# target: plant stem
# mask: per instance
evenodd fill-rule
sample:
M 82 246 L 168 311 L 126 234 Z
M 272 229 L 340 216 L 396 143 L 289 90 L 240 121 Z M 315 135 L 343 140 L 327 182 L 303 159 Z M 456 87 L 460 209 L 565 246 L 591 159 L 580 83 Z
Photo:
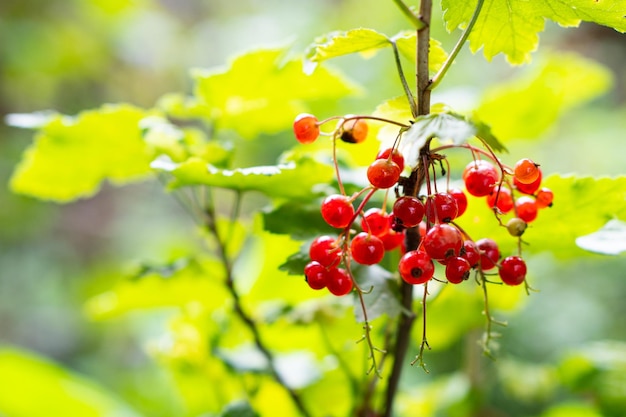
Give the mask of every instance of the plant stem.
M 395 41 L 390 40 L 390 44 L 391 43 L 398 74 L 400 78 L 406 96 L 409 102 L 409 104 L 413 118 L 417 118 L 417 104 L 412 92 L 408 84 L 402 68 L 402 64 L 400 58 L 399 52 Z
M 468 25 L 454 47 L 452 51 L 442 66 L 432 79 L 428 87 L 429 90 L 433 90 L 440 83 L 466 41 L 477 20 L 485 0 L 478 0 L 473 14 Z
M 422 20 L 421 16 L 415 14 L 412 9 L 405 4 L 402 0 L 393 0 L 394 2 L 400 9 L 403 13 L 414 25 L 416 29 L 420 29 L 425 26 L 425 22 Z
M 303 402 L 299 395 L 290 387 L 287 384 L 276 368 L 274 356 L 266 346 L 262 339 L 256 322 L 244 311 L 240 296 L 236 289 L 234 284 L 233 263 L 227 253 L 226 242 L 221 236 L 217 226 L 215 210 L 211 203 L 204 208 L 205 218 L 205 225 L 214 236 L 217 243 L 217 251 L 225 270 L 226 276 L 225 284 L 233 300 L 233 307 L 235 312 L 251 333 L 256 347 L 266 359 L 271 376 L 283 387 L 303 417 L 311 417 L 311 415 L 305 407 Z M 239 210 L 240 195 L 238 195 L 234 210 L 234 212 Z
M 413 285 L 401 281 L 401 302 L 405 312 L 411 312 L 410 314 L 404 313 L 399 317 L 396 333 L 396 341 L 393 352 L 393 363 L 385 395 L 385 407 L 383 417 L 391 417 L 403 367 L 410 341 L 411 330 L 416 316 L 412 313 L 413 299 Z M 416 66 L 417 80 L 417 115 L 426 115 L 430 112 L 429 65 L 430 23 L 432 8 L 432 0 L 422 0 L 420 4 L 419 17 L 423 25 L 417 29 L 417 62 Z M 425 158 L 419 158 L 419 164 L 411 173 L 404 186 L 404 194 L 416 196 L 424 181 L 428 167 L 424 162 Z M 407 228 L 405 241 L 407 251 L 416 250 L 421 242 L 418 228 Z M 429 153 L 430 141 L 429 139 L 420 151 L 422 155 Z

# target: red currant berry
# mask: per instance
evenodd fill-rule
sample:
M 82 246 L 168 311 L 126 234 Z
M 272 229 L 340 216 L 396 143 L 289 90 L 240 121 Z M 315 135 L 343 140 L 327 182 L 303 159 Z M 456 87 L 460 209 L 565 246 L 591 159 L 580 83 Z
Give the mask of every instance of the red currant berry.
M 521 257 L 517 256 L 509 256 L 504 259 L 501 264 L 499 270 L 499 275 L 503 283 L 514 286 L 521 284 L 524 280 L 527 272 L 527 268 L 525 262 Z
M 445 269 L 445 274 L 447 279 L 449 283 L 457 284 L 462 282 L 468 278 L 470 273 L 471 267 L 470 263 L 463 257 L 452 257 L 447 261 Z
M 307 283 L 312 289 L 317 290 L 325 288 L 327 283 L 328 271 L 323 265 L 316 261 L 312 261 L 305 266 L 304 270 L 305 278 Z
M 379 237 L 387 233 L 390 229 L 390 216 L 385 213 L 379 208 L 369 208 L 363 215 L 361 222 L 361 227 L 364 232 L 368 232 L 374 235 Z
M 479 263 L 481 258 L 480 251 L 477 246 L 475 242 L 471 240 L 465 240 L 463 243 L 463 247 L 461 251 L 461 255 L 460 256 L 467 260 L 472 268 L 476 267 Z
M 377 154 L 376 159 L 388 159 L 391 155 L 391 160 L 399 166 L 401 173 L 404 169 L 405 164 L 403 155 L 396 149 L 390 148 L 382 150 Z
M 324 235 L 326 236 L 320 236 L 313 240 L 309 249 L 309 256 L 312 261 L 316 261 L 326 267 L 336 266 L 340 263 L 342 254 L 337 242 L 337 239 L 331 236 Z
M 328 272 L 326 285 L 329 291 L 334 295 L 338 296 L 342 296 L 350 293 L 353 287 L 353 283 L 351 277 L 345 269 L 341 268 L 331 268 Z
M 515 203 L 518 217 L 524 221 L 524 222 L 529 223 L 536 219 L 538 212 L 538 208 L 535 199 L 529 196 L 522 196 L 517 199 Z
M 401 172 L 399 166 L 391 160 L 387 159 L 377 159 L 368 167 L 367 174 L 368 180 L 374 187 L 383 189 L 390 188 L 398 182 Z
M 486 201 L 488 206 L 493 209 L 495 206 L 501 213 L 505 214 L 512 210 L 514 206 L 513 198 L 511 192 L 508 188 L 504 187 L 496 188 L 487 196 Z
M 517 190 L 525 194 L 533 195 L 539 188 L 541 184 L 542 178 L 542 172 L 538 167 L 539 175 L 536 180 L 529 184 L 520 183 L 515 176 L 513 182 Z
M 519 183 L 526 184 L 530 184 L 537 180 L 539 176 L 539 165 L 535 164 L 531 159 L 525 158 L 520 160 L 515 164 L 514 169 L 514 177 Z
M 495 267 L 500 257 L 500 253 L 499 248 L 496 242 L 489 238 L 484 238 L 476 241 L 476 245 L 480 252 L 480 265 L 483 271 L 489 270 Z
M 403 232 L 397 232 L 392 230 L 387 233 L 379 237 L 383 243 L 385 251 L 389 251 L 403 246 L 405 235 Z
M 456 188 L 452 188 L 447 191 L 455 200 L 457 205 L 457 218 L 461 216 L 466 211 L 468 204 L 467 195 L 460 189 Z
M 427 232 L 423 239 L 423 245 L 424 249 L 429 255 L 433 259 L 440 261 L 445 261 L 447 258 L 460 255 L 460 251 L 463 244 L 463 239 L 461 234 L 457 228 L 447 224 L 434 224 Z
M 331 226 L 337 228 L 344 228 L 348 226 L 354 216 L 354 208 L 349 198 L 346 196 L 336 194 L 326 197 L 322 203 L 321 210 L 322 218 Z
M 551 189 L 545 187 L 540 189 L 537 193 L 536 198 L 536 203 L 538 208 L 552 207 L 554 195 Z
M 394 204 L 392 211 L 397 221 L 403 226 L 407 228 L 413 227 L 419 224 L 423 219 L 425 212 L 424 204 L 417 198 L 412 196 L 404 196 L 397 199 Z
M 302 113 L 296 117 L 293 126 L 293 130 L 296 138 L 300 143 L 307 144 L 314 142 L 318 138 L 320 131 L 318 123 L 318 119 L 314 116 L 310 114 Z
M 426 252 L 419 250 L 414 250 L 408 252 L 403 255 L 399 262 L 399 271 L 402 279 L 406 282 L 413 285 L 422 284 L 426 282 L 432 278 L 434 274 L 434 265 L 430 256 Z
M 355 144 L 363 142 L 367 138 L 368 130 L 368 126 L 365 120 L 361 119 L 352 119 L 346 121 L 342 123 L 342 132 L 340 137 L 342 141 Z M 354 117 L 352 116 L 345 116 L 348 117 Z
M 438 193 L 427 198 L 425 206 L 426 217 L 430 223 L 447 223 L 455 219 L 458 213 L 458 209 L 455 198 L 451 195 L 447 193 Z
M 367 265 L 372 265 L 381 261 L 385 251 L 383 242 L 377 237 L 362 231 L 354 237 L 351 242 L 351 253 L 353 260 L 360 264 Z
M 466 188 L 469 193 L 474 196 L 480 197 L 489 195 L 499 180 L 499 174 L 495 167 L 490 163 L 486 161 L 479 162 L 477 161 L 472 161 L 465 168 L 463 176 Z

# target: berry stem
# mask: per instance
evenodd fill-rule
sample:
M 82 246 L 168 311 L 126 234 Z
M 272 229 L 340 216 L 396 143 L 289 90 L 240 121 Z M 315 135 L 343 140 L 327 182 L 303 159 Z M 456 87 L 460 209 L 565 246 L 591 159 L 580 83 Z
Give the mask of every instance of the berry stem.
M 423 291 L 424 291 L 422 299 L 422 339 L 420 345 L 419 353 L 411 363 L 413 366 L 417 361 L 420 367 L 427 373 L 429 372 L 425 364 L 423 358 L 423 353 L 426 346 L 430 351 L 430 347 L 427 341 L 427 323 L 426 318 L 427 306 L 428 286 L 428 282 L 424 283 Z
M 485 0 L 478 0 L 474 12 L 468 25 L 444 63 L 437 73 L 434 75 L 429 84 L 428 89 L 431 90 L 435 89 L 439 84 L 456 58 L 470 34 L 472 29 L 478 18 Z
M 492 340 L 495 334 L 492 331 L 492 324 L 498 324 L 503 326 L 507 326 L 506 322 L 502 322 L 495 319 L 492 317 L 489 306 L 489 300 L 487 286 L 488 281 L 481 267 L 479 265 L 478 272 L 480 279 L 480 284 L 482 288 L 483 292 L 484 306 L 484 312 L 486 319 L 486 327 L 485 331 L 483 335 L 482 343 L 483 353 L 490 358 L 494 359 L 490 346 Z

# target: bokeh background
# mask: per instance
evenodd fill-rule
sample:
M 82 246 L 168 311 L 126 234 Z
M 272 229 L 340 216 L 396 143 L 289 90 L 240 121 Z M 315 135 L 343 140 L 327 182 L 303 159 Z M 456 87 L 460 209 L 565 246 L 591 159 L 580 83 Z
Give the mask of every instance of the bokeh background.
M 193 223 L 157 181 L 119 188 L 105 186 L 97 196 L 62 206 L 12 194 L 7 185 L 12 171 L 32 138 L 32 132 L 0 124 L 0 344 L 34 352 L 92 379 L 148 416 L 178 416 L 180 403 L 168 377 L 145 352 L 146 343 L 162 334 L 169 311 L 132 314 L 106 321 L 91 321 L 84 313 L 84 303 L 143 262 L 172 259 L 198 245 Z M 291 45 L 293 53 L 300 53 L 317 35 L 362 26 L 393 34 L 409 26 L 391 3 L 377 0 L 266 1 L 104 0 L 5 0 L 0 3 L 0 116 L 51 109 L 70 114 L 111 102 L 127 102 L 149 108 L 166 92 L 191 90 L 188 68 L 223 66 L 232 55 L 263 45 Z M 626 342 L 626 257 L 594 255 L 562 261 L 546 252 L 529 259 L 535 286 L 540 290 L 508 317 L 510 325 L 503 332 L 502 351 L 515 358 L 502 372 L 531 381 L 522 394 L 529 402 L 520 401 L 511 415 L 531 415 L 541 397 L 536 381 L 551 377 L 544 368 L 516 367 L 518 363 L 548 363 L 562 359 L 567 352 L 608 340 Z M 535 140 L 508 143 L 512 155 L 529 155 L 543 163 L 544 173 L 574 173 L 582 175 L 624 175 L 626 165 L 626 37 L 608 29 L 585 23 L 578 29 L 563 29 L 550 24 L 541 36 L 542 48 L 577 52 L 606 66 L 612 72 L 614 84 L 605 95 L 569 110 Z M 438 97 L 462 107 L 469 104 L 488 86 L 526 70 L 511 67 L 499 56 L 489 63 L 465 49 L 450 72 Z M 331 63 L 364 87 L 365 94 L 346 102 L 354 113 L 372 111 L 378 103 L 401 92 L 390 57 L 382 53 L 367 61 L 359 57 L 342 58 Z M 284 134 L 238 157 L 271 164 L 291 138 Z M 462 347 L 433 354 L 433 371 L 446 370 L 446 364 Z M 449 51 L 457 36 L 446 33 L 441 24 L 434 24 L 433 34 Z M 626 374 L 622 373 L 616 382 L 626 399 Z M 580 222 L 585 222 L 585 206 L 580 207 Z M 441 10 L 436 10 L 435 22 L 440 21 Z M 0 373 L 0 391 L 6 382 Z M 504 387 L 501 402 L 507 401 Z

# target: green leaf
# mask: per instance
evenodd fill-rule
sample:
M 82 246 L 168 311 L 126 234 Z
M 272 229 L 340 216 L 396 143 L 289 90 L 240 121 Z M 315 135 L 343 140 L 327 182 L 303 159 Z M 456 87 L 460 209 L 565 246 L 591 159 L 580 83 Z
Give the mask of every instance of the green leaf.
M 232 129 L 245 138 L 252 139 L 263 133 L 273 134 L 286 129 L 291 126 L 296 115 L 307 110 L 309 102 L 339 99 L 356 92 L 357 88 L 337 73 L 325 68 L 319 68 L 310 75 L 304 74 L 301 60 L 295 59 L 284 62 L 285 49 L 264 49 L 237 56 L 228 67 L 209 70 L 196 69 L 192 73 L 195 83 L 195 93 L 196 103 L 190 115 L 195 116 L 202 112 L 203 116 L 216 123 L 220 129 Z
M 581 236 L 576 239 L 576 244 L 581 248 L 596 253 L 608 255 L 618 255 L 626 250 L 626 223 L 619 220 L 611 220 L 597 231 L 587 235 Z
M 283 204 L 270 210 L 266 210 L 262 212 L 264 228 L 271 233 L 284 234 L 288 234 L 297 238 L 304 238 L 324 234 L 333 233 L 337 230 L 334 229 L 325 222 L 320 213 L 320 205 L 316 202 L 314 203 L 294 201 L 288 201 Z
M 237 401 L 227 405 L 224 409 L 220 415 L 220 417 L 259 417 L 259 414 L 255 411 L 254 411 L 249 403 L 244 401 Z
M 26 150 L 21 161 L 16 168 L 10 181 L 11 188 L 14 192 L 59 202 L 65 202 L 95 194 L 103 181 L 107 180 L 115 184 L 121 184 L 146 178 L 150 171 L 149 165 L 152 155 L 142 138 L 138 123 L 146 114 L 143 110 L 127 105 L 106 105 L 97 110 L 85 111 L 74 117 L 70 117 L 58 115 L 43 125 L 36 135 L 34 143 Z
M 581 21 L 588 21 L 611 27 L 620 32 L 626 32 L 626 0 L 530 0 L 526 1 L 512 0 L 507 1 L 495 0 L 485 0 L 481 12 L 469 37 L 470 49 L 475 53 L 482 47 L 484 55 L 490 61 L 498 53 L 503 53 L 511 64 L 522 64 L 530 61 L 530 53 L 537 49 L 539 41 L 538 33 L 544 29 L 545 19 L 550 19 L 563 26 L 578 26 Z M 474 11 L 477 1 L 455 0 L 441 0 L 448 32 L 467 25 Z
M 392 274 L 379 266 L 373 265 L 374 266 L 360 268 L 354 271 L 356 280 L 361 288 L 366 291 L 363 295 L 369 322 L 384 314 L 391 318 L 397 316 L 402 310 L 402 306 L 399 300 L 399 290 L 396 282 L 393 278 Z M 359 322 L 364 322 L 364 313 L 359 299 L 355 297 L 354 311 L 355 319 Z
M 0 351 L 0 375 L 2 375 L 2 390 L 0 390 L 0 414 L 12 417 L 82 416 L 97 417 L 139 417 L 137 413 L 110 393 L 90 380 L 72 373 L 51 362 L 23 351 L 3 347 Z
M 309 198 L 317 193 L 314 189 L 316 185 L 331 181 L 334 171 L 331 167 L 306 157 L 298 160 L 274 166 L 259 166 L 229 170 L 219 169 L 207 163 L 202 159 L 195 157 L 178 164 L 166 158 L 157 159 L 152 163 L 152 167 L 172 174 L 174 178 L 170 185 L 174 188 L 191 185 L 207 185 L 239 191 L 260 191 L 269 197 L 278 198 Z
M 570 109 L 605 93 L 612 86 L 612 76 L 609 70 L 599 64 L 574 54 L 563 54 L 547 55 L 539 65 L 533 67 L 519 77 L 503 84 L 491 87 L 485 94 L 476 112 L 477 117 L 489 124 L 497 137 L 505 139 L 522 138 L 536 138 L 552 126 L 563 113 Z
M 390 38 L 383 34 L 371 29 L 359 28 L 343 32 L 339 31 L 332 32 L 316 39 L 314 43 L 308 47 L 304 57 L 311 63 L 316 64 L 325 60 L 355 53 L 360 53 L 366 55 L 376 53 L 378 49 L 389 47 L 395 43 L 400 54 L 414 63 L 416 62 L 417 49 L 416 45 L 417 39 L 415 31 L 403 31 Z M 429 45 L 429 70 L 434 73 L 440 68 L 447 58 L 447 54 L 439 41 L 431 39 Z M 314 68 L 316 65 L 307 65 L 307 68 Z

